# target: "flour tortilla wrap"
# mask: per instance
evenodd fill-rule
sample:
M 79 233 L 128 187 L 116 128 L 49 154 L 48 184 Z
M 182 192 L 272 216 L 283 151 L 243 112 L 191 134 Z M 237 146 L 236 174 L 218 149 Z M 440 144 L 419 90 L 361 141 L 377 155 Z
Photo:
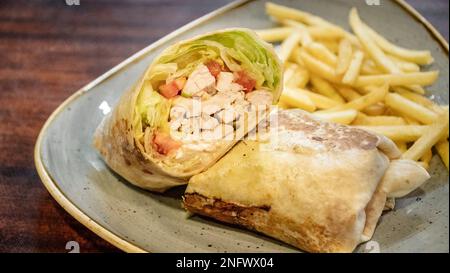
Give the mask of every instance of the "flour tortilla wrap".
M 191 176 L 200 172 L 213 164 L 220 158 L 250 130 L 254 128 L 261 118 L 250 115 L 246 111 L 257 104 L 258 94 L 264 94 L 269 105 L 277 102 L 281 92 L 282 82 L 282 66 L 271 45 L 261 40 L 253 31 L 246 29 L 227 29 L 213 32 L 174 44 L 165 50 L 153 61 L 135 86 L 124 94 L 110 115 L 106 117 L 97 129 L 94 138 L 94 145 L 110 168 L 135 185 L 150 190 L 162 192 L 171 187 L 187 183 Z M 239 121 L 246 125 L 238 128 L 234 125 L 220 124 L 221 128 L 211 132 L 221 132 L 233 130 L 232 138 L 204 141 L 203 138 L 184 141 L 182 134 L 172 130 L 176 120 L 172 120 L 172 109 L 179 103 L 208 100 L 212 98 L 221 103 L 225 100 L 230 104 L 234 95 L 238 97 L 232 104 L 237 105 L 238 98 L 246 108 L 239 113 Z M 210 62 L 219 64 L 222 74 L 237 77 L 242 74 L 251 79 L 252 90 L 243 85 L 232 83 L 233 88 L 237 86 L 239 90 L 218 92 L 219 78 L 215 79 L 218 89 L 209 87 L 194 94 L 187 86 L 197 88 L 197 83 L 188 85 L 191 76 L 194 82 L 194 72 L 203 68 Z M 165 86 L 169 88 L 182 79 L 184 86 L 174 98 L 163 92 Z M 217 124 L 202 112 L 201 117 Z M 189 121 L 198 121 L 199 117 L 192 116 Z M 209 71 L 207 76 L 211 79 L 212 71 L 208 66 Z M 249 94 L 256 94 L 256 103 Z M 206 128 L 201 133 L 209 133 Z
M 385 205 L 387 197 L 399 197 L 411 191 L 430 177 L 420 165 L 412 161 L 398 159 L 401 154 L 390 139 L 359 129 L 320 121 L 300 110 L 284 110 L 274 114 L 271 120 L 272 126 L 267 136 L 257 141 L 243 140 L 213 166 L 204 172 L 191 178 L 184 196 L 184 205 L 187 210 L 226 222 L 243 226 L 276 238 L 301 249 L 311 252 L 352 252 L 358 244 L 371 238 L 378 220 Z

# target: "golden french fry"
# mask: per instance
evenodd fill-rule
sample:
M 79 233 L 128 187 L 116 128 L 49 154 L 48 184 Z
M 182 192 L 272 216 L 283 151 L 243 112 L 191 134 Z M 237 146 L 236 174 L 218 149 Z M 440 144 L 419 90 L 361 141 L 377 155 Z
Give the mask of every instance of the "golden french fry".
M 326 21 L 319 17 L 303 11 L 296 9 L 276 4 L 269 2 L 267 2 L 265 6 L 267 14 L 274 17 L 282 20 L 285 19 L 289 19 L 299 21 L 305 23 L 309 25 L 327 25 Z
M 394 56 L 392 56 L 388 55 L 388 59 L 389 57 L 393 63 L 402 71 L 405 72 L 416 72 L 420 71 L 420 66 L 415 63 L 402 60 Z
M 352 34 L 342 28 L 327 21 L 322 18 L 300 10 L 268 2 L 267 1 L 266 6 L 266 13 L 271 16 L 281 21 L 288 19 L 299 21 L 308 25 L 315 26 L 320 26 L 329 27 L 330 31 L 337 32 L 342 32 L 345 37 L 354 45 L 358 47 L 361 46 L 357 38 Z
M 435 147 L 438 153 L 447 169 L 448 171 L 449 169 L 449 141 L 447 140 L 443 140 L 445 141 L 440 141 Z
M 283 63 L 287 61 L 294 49 L 299 43 L 302 37 L 302 34 L 298 31 L 293 31 L 288 37 L 288 38 L 283 41 L 281 45 L 281 49 L 279 55 L 280 59 Z
M 351 101 L 361 97 L 361 95 L 351 87 L 341 85 L 337 85 L 336 88 L 340 95 L 347 101 Z
M 332 40 L 341 38 L 345 36 L 345 32 L 335 29 L 337 28 L 326 26 L 308 26 L 307 29 L 311 37 L 316 40 Z
M 279 101 L 277 105 L 279 108 L 284 109 L 289 109 L 290 107 L 289 105 L 281 101 Z
M 364 109 L 369 106 L 381 101 L 385 99 L 384 98 L 388 92 L 388 85 L 384 85 L 380 87 L 373 87 L 371 92 L 367 94 L 345 104 L 342 104 L 332 108 L 324 111 L 340 111 L 350 109 L 354 109 L 360 111 Z
M 350 109 L 349 110 L 337 111 L 336 112 L 322 113 L 320 113 L 316 112 L 312 114 L 320 119 L 328 121 L 347 125 L 351 123 L 355 118 L 356 117 L 358 112 L 356 110 Z
M 343 75 L 347 70 L 352 60 L 352 47 L 350 41 L 346 39 L 342 39 L 339 44 L 337 64 L 336 65 L 336 74 L 341 75 Z
M 347 70 L 342 79 L 343 84 L 348 84 L 350 85 L 354 83 L 359 75 L 360 70 L 364 56 L 362 52 L 358 50 L 353 54 L 352 59 L 350 65 Z
M 257 30 L 255 31 L 258 35 L 262 39 L 268 42 L 277 42 L 285 40 L 288 36 L 292 33 L 293 29 L 292 27 L 275 27 L 277 28 L 263 29 Z
M 306 45 L 312 42 L 313 41 L 312 38 L 309 33 L 307 28 L 304 24 L 288 19 L 286 19 L 281 21 L 282 24 L 289 26 L 293 28 L 293 31 L 297 31 L 297 32 L 301 33 L 301 39 L 300 41 L 302 45 Z
M 349 22 L 354 32 L 360 41 L 365 50 L 374 61 L 384 72 L 391 73 L 401 73 L 400 69 L 391 61 L 377 45 L 372 39 L 372 38 L 367 32 L 357 12 L 356 8 L 352 8 L 350 12 L 349 18 Z
M 398 94 L 394 93 L 388 93 L 385 98 L 385 104 L 391 108 L 403 114 L 411 117 L 425 124 L 429 124 L 434 122 L 438 117 L 436 113 L 423 106 L 408 99 Z
M 283 75 L 283 81 L 284 85 L 287 85 L 289 81 L 290 81 L 293 76 L 298 65 L 289 63 L 286 63 L 285 65 L 285 69 Z
M 361 67 L 361 74 L 364 75 L 372 75 L 383 74 L 383 73 L 377 66 L 373 60 L 366 58 L 365 58 Z
M 339 50 L 339 44 L 334 40 L 317 40 L 316 42 L 323 44 L 324 46 L 328 48 L 328 50 L 334 53 L 334 54 L 338 54 Z
M 392 116 L 368 116 L 362 113 L 358 113 L 358 114 L 355 120 L 353 121 L 353 125 L 357 125 L 378 126 L 383 126 L 402 125 L 406 125 L 406 123 L 404 119 L 400 117 Z
M 310 79 L 310 75 L 309 71 L 305 68 L 301 67 L 298 67 L 290 79 L 287 83 L 290 86 L 296 87 L 303 88 L 307 85 Z
M 327 97 L 305 89 L 299 88 L 285 87 L 285 89 L 283 90 L 290 89 L 296 92 L 301 93 L 309 97 L 316 107 L 320 109 L 326 109 L 334 107 L 339 104 L 337 102 Z
M 310 79 L 312 86 L 316 92 L 327 97 L 334 100 L 339 103 L 345 103 L 345 101 L 339 94 L 336 90 L 330 83 L 323 79 L 314 75 L 312 75 Z
M 417 85 L 409 85 L 404 87 L 412 91 L 413 92 L 424 95 L 425 93 L 425 91 L 423 87 L 419 85 L 415 84 Z
M 308 70 L 314 74 L 331 82 L 335 83 L 339 83 L 341 81 L 340 80 L 335 73 L 335 72 L 334 68 L 333 68 L 321 61 L 316 59 L 307 52 L 304 50 L 300 49 L 299 54 L 299 55 L 305 66 Z
M 391 43 L 367 25 L 363 23 L 364 27 L 373 40 L 381 49 L 390 54 L 406 61 L 413 62 L 417 64 L 423 65 L 432 63 L 433 61 L 430 51 L 426 50 L 412 50 L 403 48 L 395 45 Z
M 296 28 L 300 28 L 306 31 L 312 39 L 323 39 L 328 40 L 333 39 L 337 39 L 344 36 L 344 33 L 340 30 L 334 27 L 314 25 L 316 26 L 308 26 L 300 22 L 292 20 L 293 19 L 282 19 L 284 20 L 279 20 L 281 24 L 287 27 Z
M 308 43 L 310 44 L 305 45 L 305 49 L 313 56 L 324 63 L 333 67 L 336 66 L 337 62 L 337 56 L 326 48 L 325 46 L 319 43 L 314 42 Z
M 301 49 L 299 47 L 295 47 L 292 52 L 290 58 L 291 61 L 294 62 L 300 66 L 305 67 L 305 65 L 300 55 Z
M 439 114 L 443 111 L 443 109 L 432 101 L 426 97 L 410 91 L 408 89 L 401 87 L 393 87 L 392 90 L 404 97 L 421 105 Z
M 402 154 L 407 151 L 407 143 L 403 141 L 396 141 L 395 143 L 397 147 L 401 152 Z
M 443 114 L 439 115 L 438 119 L 432 124 L 428 126 L 424 134 L 404 153 L 402 157 L 406 159 L 417 160 L 423 156 L 427 150 L 431 149 L 434 145 L 448 133 L 449 127 L 449 113 L 447 109 Z
M 289 107 L 293 107 L 302 109 L 309 112 L 312 112 L 316 110 L 316 107 L 312 100 L 308 96 L 301 92 L 296 92 L 296 90 L 287 86 L 286 86 L 283 91 L 280 98 L 280 102 L 281 102 Z
M 363 87 L 373 85 L 380 85 L 386 83 L 392 86 L 402 86 L 415 85 L 415 84 L 423 86 L 430 85 L 434 83 L 438 77 L 439 73 L 438 71 L 429 71 L 427 72 L 418 72 L 408 73 L 392 74 L 370 75 L 359 76 L 354 85 L 354 86 L 359 87 Z
M 361 111 L 370 116 L 377 116 L 384 115 L 387 110 L 387 109 L 384 103 L 382 102 L 378 102 L 363 109 L 363 110 Z
M 420 162 L 422 162 L 427 165 L 429 166 L 429 164 L 432 158 L 433 154 L 431 149 L 429 149 L 429 151 L 428 149 L 420 159 Z
M 427 130 L 429 126 L 423 125 L 401 125 L 397 126 L 354 126 L 360 128 L 380 134 L 385 136 L 396 142 L 400 141 L 409 142 L 415 141 L 421 137 Z

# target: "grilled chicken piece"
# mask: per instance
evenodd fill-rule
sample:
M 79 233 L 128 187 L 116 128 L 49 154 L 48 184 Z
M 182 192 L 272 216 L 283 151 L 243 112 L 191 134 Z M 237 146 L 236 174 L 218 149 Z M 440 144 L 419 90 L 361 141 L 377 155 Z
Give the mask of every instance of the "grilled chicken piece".
M 243 90 L 242 86 L 234 82 L 234 77 L 233 73 L 229 72 L 220 72 L 217 78 L 217 80 L 216 89 L 220 92 L 237 92 Z
M 182 91 L 183 96 L 191 97 L 198 93 L 202 91 L 208 92 L 215 91 L 215 85 L 216 81 L 214 76 L 211 74 L 206 66 L 200 63 L 190 75 Z

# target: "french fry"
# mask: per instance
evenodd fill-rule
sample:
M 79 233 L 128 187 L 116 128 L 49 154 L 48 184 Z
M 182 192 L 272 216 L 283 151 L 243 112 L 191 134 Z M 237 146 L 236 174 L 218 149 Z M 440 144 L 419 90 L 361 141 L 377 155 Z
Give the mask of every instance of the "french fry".
M 408 125 L 421 125 L 421 123 L 415 119 L 411 117 L 405 115 L 401 115 Z
M 308 26 L 307 29 L 311 37 L 315 40 L 332 40 L 341 38 L 345 36 L 345 32 L 338 30 L 335 28 L 327 26 Z
M 353 54 L 352 59 L 350 65 L 347 70 L 342 79 L 343 84 L 348 84 L 350 85 L 354 83 L 359 75 L 360 70 L 364 56 L 362 52 L 358 50 Z
M 436 113 L 423 106 L 408 99 L 398 94 L 394 93 L 388 93 L 385 98 L 385 104 L 391 108 L 403 114 L 411 117 L 425 124 L 430 124 L 434 122 L 438 117 Z
M 339 50 L 339 44 L 334 40 L 317 40 L 316 42 L 323 44 L 324 46 L 328 48 L 328 50 L 332 52 L 337 55 Z
M 329 27 L 332 31 L 337 32 L 342 32 L 347 39 L 354 45 L 358 47 L 361 47 L 360 43 L 356 37 L 356 36 L 346 31 L 342 28 L 327 21 L 322 18 L 300 10 L 276 4 L 267 1 L 266 6 L 266 13 L 271 16 L 276 18 L 280 21 L 287 19 L 298 21 L 312 26 L 324 26 Z
M 439 114 L 443 111 L 443 109 L 432 101 L 426 97 L 410 91 L 408 89 L 401 87 L 393 87 L 392 90 L 404 97 L 421 105 Z
M 418 160 L 419 159 L 441 139 L 448 133 L 449 127 L 449 113 L 447 109 L 443 114 L 439 115 L 438 119 L 432 124 L 428 126 L 424 134 L 403 154 L 402 158 L 414 160 Z
M 400 73 L 400 69 L 391 61 L 377 45 L 372 39 L 372 38 L 367 32 L 357 12 L 356 8 L 352 8 L 350 12 L 349 18 L 349 22 L 354 32 L 360 41 L 362 45 L 368 54 L 383 71 L 389 73 Z
M 322 113 L 320 113 L 316 112 L 312 114 L 320 119 L 328 121 L 347 125 L 351 123 L 355 118 L 356 117 L 358 112 L 356 110 L 350 109 L 349 110 L 337 111 L 336 112 Z
M 308 70 L 302 67 L 298 67 L 295 71 L 293 75 L 290 79 L 287 84 L 290 86 L 296 87 L 303 88 L 307 85 L 310 79 L 310 74 Z
M 432 63 L 433 59 L 430 52 L 427 50 L 412 50 L 403 48 L 395 45 L 391 43 L 367 25 L 363 23 L 366 30 L 374 41 L 381 49 L 390 54 L 397 57 L 410 62 L 413 62 L 417 64 L 424 65 Z
M 370 116 L 377 116 L 384 115 L 387 110 L 387 109 L 384 103 L 382 102 L 378 102 L 363 109 L 363 110 L 361 111 Z
M 336 66 L 337 62 L 337 56 L 326 48 L 325 46 L 319 43 L 314 42 L 308 43 L 310 44 L 305 45 L 305 48 L 310 54 L 318 59 L 324 63 L 325 63 L 333 67 Z
M 376 65 L 371 59 L 365 58 L 361 67 L 361 74 L 364 75 L 372 75 L 383 74 L 383 73 Z
M 429 151 L 428 149 L 420 159 L 420 162 L 422 162 L 426 165 L 424 166 L 429 166 L 429 164 L 432 158 L 433 154 L 431 149 L 429 149 Z M 426 169 L 428 169 L 427 167 Z
M 352 47 L 350 41 L 346 39 L 342 39 L 339 44 L 338 55 L 336 67 L 336 74 L 341 75 L 343 75 L 347 70 L 352 60 Z
M 340 80 L 335 73 L 335 69 L 326 64 L 316 59 L 304 50 L 300 50 L 299 55 L 305 66 L 308 69 L 314 74 L 331 82 L 335 83 L 339 83 L 341 81 Z
M 335 101 L 327 97 L 305 89 L 299 88 L 286 88 L 283 90 L 290 89 L 296 92 L 301 93 L 309 97 L 310 99 L 318 109 L 326 109 L 334 107 L 338 105 L 339 104 Z
M 302 109 L 309 112 L 312 112 L 316 110 L 316 107 L 312 100 L 308 96 L 301 92 L 296 92 L 296 90 L 292 88 L 286 86 L 283 91 L 280 98 L 280 102 L 281 102 L 289 107 L 293 107 Z
M 402 60 L 394 56 L 392 56 L 388 55 L 388 59 L 389 57 L 393 63 L 402 71 L 405 72 L 416 72 L 420 71 L 420 66 L 415 63 Z
M 435 147 L 438 153 L 447 169 L 448 171 L 449 169 L 449 141 L 447 140 L 442 140 L 444 141 L 440 141 Z
M 300 28 L 306 31 L 311 38 L 315 40 L 318 39 L 323 39 L 327 40 L 332 39 L 337 39 L 344 36 L 344 33 L 340 30 L 333 27 L 315 25 L 317 26 L 308 26 L 300 22 L 289 19 L 285 19 L 280 21 L 281 24 L 287 27 L 296 28 Z
M 399 141 L 395 142 L 395 143 L 397 147 L 401 152 L 402 154 L 407 151 L 407 143 L 403 141 Z
M 423 87 L 419 85 L 415 84 L 417 85 L 409 85 L 404 87 L 412 91 L 413 92 L 424 95 L 425 93 L 425 91 Z
M 279 101 L 277 105 L 279 108 L 284 109 L 288 109 L 291 107 L 285 103 L 281 101 Z
M 400 117 L 392 116 L 368 116 L 362 113 L 358 113 L 358 114 L 355 120 L 353 121 L 353 125 L 357 125 L 378 126 L 383 126 L 402 125 L 406 125 L 406 123 L 404 119 Z
M 301 55 L 301 49 L 299 47 L 295 47 L 292 52 L 290 57 L 290 61 L 292 61 L 301 66 L 304 67 L 305 65 L 302 59 L 300 53 Z
M 385 136 L 396 142 L 402 141 L 406 142 L 410 142 L 415 141 L 425 134 L 429 126 L 423 125 L 401 125 L 399 126 L 354 126 L 360 128 L 380 134 Z
M 408 73 L 392 74 L 370 75 L 359 76 L 354 85 L 354 86 L 359 87 L 363 87 L 373 85 L 380 85 L 386 83 L 392 86 L 402 86 L 415 85 L 415 84 L 423 86 L 430 85 L 434 83 L 438 77 L 439 73 L 438 71 L 429 71 L 427 72 L 418 72 Z
M 275 27 L 277 28 L 264 29 L 256 30 L 257 35 L 267 42 L 277 42 L 285 40 L 288 36 L 292 33 L 293 29 L 292 27 Z
M 351 109 L 356 109 L 354 110 L 360 111 L 367 107 L 376 103 L 382 101 L 388 92 L 388 85 L 384 85 L 380 87 L 374 87 L 372 92 L 369 93 L 345 104 L 339 105 L 330 109 L 324 111 L 339 111 Z
M 321 78 L 314 75 L 312 75 L 310 79 L 312 86 L 316 92 L 327 97 L 334 100 L 339 103 L 345 103 L 345 101 L 331 84 L 325 80 Z
M 352 101 L 362 96 L 356 91 L 352 88 L 347 86 L 341 85 L 337 85 L 336 88 L 340 95 L 347 101 Z
M 302 37 L 302 33 L 299 31 L 293 31 L 288 37 L 288 38 L 283 41 L 281 45 L 281 49 L 279 55 L 280 59 L 283 63 L 287 61 L 295 47 L 298 46 L 299 43 Z
M 265 6 L 267 14 L 276 18 L 281 19 L 289 19 L 299 21 L 305 23 L 309 25 L 327 25 L 326 21 L 319 17 L 303 11 L 296 9 L 276 4 L 269 2 L 267 2 Z
M 286 19 L 280 22 L 282 23 L 293 28 L 293 32 L 294 31 L 300 32 L 302 36 L 300 41 L 302 45 L 306 45 L 312 42 L 313 40 L 311 36 L 308 31 L 307 27 L 303 24 L 289 19 Z

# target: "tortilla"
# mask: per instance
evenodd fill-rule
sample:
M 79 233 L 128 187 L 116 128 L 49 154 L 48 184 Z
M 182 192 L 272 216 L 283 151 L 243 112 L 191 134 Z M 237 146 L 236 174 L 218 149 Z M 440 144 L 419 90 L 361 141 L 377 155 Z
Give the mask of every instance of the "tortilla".
M 190 177 L 201 172 L 213 164 L 219 159 L 260 121 L 257 116 L 249 115 L 247 111 L 254 106 L 250 96 L 256 92 L 270 96 L 269 105 L 277 102 L 281 92 L 282 82 L 282 66 L 271 45 L 261 40 L 253 31 L 246 29 L 226 29 L 202 35 L 186 41 L 179 42 L 163 51 L 149 66 L 139 81 L 121 97 L 111 114 L 104 119 L 95 132 L 94 145 L 110 168 L 133 184 L 146 189 L 161 192 L 175 186 L 187 183 Z M 188 138 L 172 128 L 175 124 L 171 117 L 174 106 L 186 102 L 203 101 L 205 97 L 215 97 L 204 90 L 195 94 L 188 93 L 186 85 L 194 89 L 198 87 L 187 78 L 204 65 L 212 61 L 220 65 L 221 69 L 226 69 L 225 75 L 239 76 L 243 73 L 249 78 L 255 90 L 247 90 L 245 85 L 237 87 L 243 89 L 233 95 L 245 96 L 242 102 L 251 102 L 249 106 L 240 112 L 239 121 L 246 125 L 238 128 L 234 125 L 222 124 L 215 132 L 228 129 L 224 134 L 230 135 L 231 127 L 233 137 L 208 140 Z M 179 84 L 178 79 L 184 86 L 180 96 L 172 97 L 167 94 L 174 83 Z M 222 95 L 215 100 L 219 102 L 231 98 L 232 92 L 217 92 L 217 90 L 206 90 Z M 203 111 L 201 118 L 207 118 L 215 124 L 211 117 L 203 117 Z M 188 131 L 189 137 L 195 133 Z M 168 92 L 163 86 L 169 87 Z M 192 114 L 192 120 L 197 117 Z
M 284 110 L 272 114 L 268 133 L 262 133 L 259 140 L 243 140 L 213 166 L 204 172 L 191 178 L 185 193 L 183 203 L 188 211 L 211 217 L 224 222 L 240 225 L 273 237 L 306 251 L 313 252 L 352 252 L 358 244 L 371 238 L 377 222 L 386 203 L 387 197 L 399 197 L 411 191 L 429 178 L 428 173 L 416 163 L 398 159 L 401 154 L 389 139 L 357 128 L 320 121 L 301 110 Z

